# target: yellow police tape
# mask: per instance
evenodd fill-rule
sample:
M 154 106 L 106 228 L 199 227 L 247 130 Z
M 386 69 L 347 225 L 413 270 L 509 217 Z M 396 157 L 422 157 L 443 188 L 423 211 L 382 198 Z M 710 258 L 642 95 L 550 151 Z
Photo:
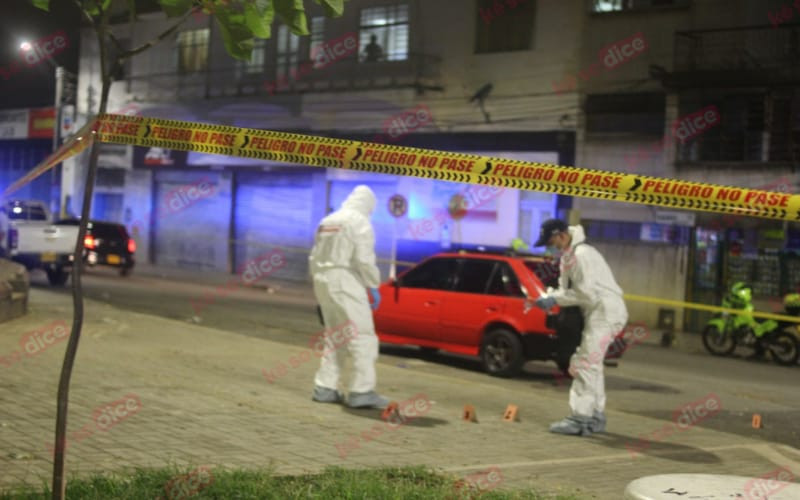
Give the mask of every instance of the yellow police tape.
M 93 119 L 56 151 L 2 193 L 4 198 L 62 161 L 84 150 L 95 141 L 200 152 L 325 167 L 330 167 L 548 192 L 559 194 L 712 212 L 720 212 L 783 220 L 800 220 L 800 195 L 796 195 L 621 173 L 415 148 L 228 126 L 135 116 L 105 114 Z M 740 310 L 626 294 L 626 299 L 715 312 L 744 313 Z M 800 323 L 797 317 L 753 312 L 752 316 Z
M 415 148 L 246 128 L 136 116 L 106 114 L 98 117 L 88 125 L 97 141 L 191 151 L 325 167 L 339 168 L 547 192 L 567 195 L 703 211 L 728 213 L 783 220 L 800 220 L 800 195 L 796 195 L 621 173 Z M 55 165 L 58 161 L 46 160 L 24 178 L 26 182 Z M 22 184 L 16 183 L 3 192 L 5 197 Z M 80 150 L 88 143 L 83 139 Z
M 800 323 L 800 318 L 796 317 L 770 313 L 750 312 L 740 309 L 734 309 L 680 301 L 629 294 L 624 294 L 624 298 L 628 300 L 669 305 L 685 308 L 740 315 L 749 315 L 757 318 L 772 319 L 776 320 L 796 323 Z

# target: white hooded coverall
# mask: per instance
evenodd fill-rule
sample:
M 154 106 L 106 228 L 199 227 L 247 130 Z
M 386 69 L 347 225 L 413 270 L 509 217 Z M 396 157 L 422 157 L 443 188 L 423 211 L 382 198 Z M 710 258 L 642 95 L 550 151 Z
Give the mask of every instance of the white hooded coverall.
M 375 365 L 378 355 L 379 346 L 367 293 L 367 288 L 377 288 L 380 283 L 380 274 L 376 263 L 374 230 L 369 220 L 376 203 L 375 195 L 369 187 L 362 185 L 355 188 L 343 203 L 341 208 L 322 219 L 318 227 L 309 260 L 315 295 L 320 306 L 326 330 L 341 329 L 349 320 L 356 329 L 355 335 L 343 346 L 327 345 L 314 381 L 316 386 L 337 390 L 347 350 L 353 358 L 353 372 L 350 388 L 350 393 L 366 393 L 374 390 L 376 384 Z M 331 336 L 325 335 L 326 342 L 330 344 Z
M 628 321 L 628 314 L 623 298 L 623 293 L 604 258 L 595 248 L 585 243 L 585 234 L 581 224 L 567 228 L 572 238 L 570 248 L 561 255 L 559 285 L 557 290 L 548 289 L 547 296 L 554 298 L 559 306 L 579 306 L 584 320 L 584 326 L 581 343 L 571 358 L 569 371 L 574 376 L 570 391 L 569 403 L 573 416 L 592 417 L 594 412 L 604 412 L 606 398 L 604 385 L 603 362 L 607 348 Z

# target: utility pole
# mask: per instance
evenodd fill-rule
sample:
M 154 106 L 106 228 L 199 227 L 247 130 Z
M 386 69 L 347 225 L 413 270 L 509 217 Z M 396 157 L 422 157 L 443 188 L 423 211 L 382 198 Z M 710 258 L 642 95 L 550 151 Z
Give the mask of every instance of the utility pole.
M 55 114 L 52 149 L 54 153 L 60 145 L 62 127 L 65 116 L 69 118 L 74 129 L 74 105 L 76 101 L 76 75 L 66 70 L 60 66 L 56 66 L 56 83 L 54 104 Z M 61 218 L 65 217 L 65 207 L 61 200 L 60 190 L 61 186 L 61 163 L 52 169 L 51 178 L 51 213 L 58 214 Z

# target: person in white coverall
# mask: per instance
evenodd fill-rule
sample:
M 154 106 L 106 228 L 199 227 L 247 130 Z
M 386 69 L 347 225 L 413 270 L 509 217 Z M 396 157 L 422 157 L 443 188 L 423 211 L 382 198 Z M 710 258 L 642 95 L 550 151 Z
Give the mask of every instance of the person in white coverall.
M 596 432 L 604 432 L 606 424 L 605 409 L 606 398 L 604 384 L 603 362 L 608 346 L 627 323 L 628 315 L 622 292 L 603 256 L 593 247 L 585 243 L 585 234 L 582 225 L 569 226 L 559 219 L 549 219 L 542 224 L 540 235 L 534 246 L 547 245 L 549 251 L 560 255 L 559 289 L 550 288 L 535 302 L 538 307 L 548 310 L 555 306 L 579 306 L 584 320 L 581 343 L 571 358 L 569 371 L 573 378 L 569 396 L 570 416 L 550 426 L 550 432 L 584 436 Z
M 376 203 L 375 195 L 369 187 L 360 184 L 350 194 L 339 209 L 323 218 L 318 227 L 309 260 L 315 295 L 320 306 L 326 331 L 335 331 L 350 322 L 356 333 L 343 345 L 332 345 L 330 336 L 325 336 L 328 344 L 315 377 L 312 399 L 317 402 L 340 403 L 345 401 L 338 389 L 340 377 L 348 351 L 353 361 L 353 372 L 346 405 L 356 408 L 385 408 L 389 401 L 375 392 L 376 381 L 375 364 L 378 358 L 379 344 L 375 331 L 367 289 L 373 297 L 373 308 L 377 309 L 381 298 L 377 289 L 380 283 L 380 274 L 376 263 L 374 230 L 369 220 Z

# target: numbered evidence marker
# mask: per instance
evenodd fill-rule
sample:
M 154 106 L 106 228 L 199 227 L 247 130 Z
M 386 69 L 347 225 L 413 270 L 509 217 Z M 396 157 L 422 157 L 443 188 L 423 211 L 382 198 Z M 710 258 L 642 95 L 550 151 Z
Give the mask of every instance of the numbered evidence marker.
M 383 411 L 381 417 L 383 420 L 387 420 L 389 418 L 393 415 L 401 416 L 399 413 L 399 407 L 398 403 L 393 401 L 389 403 L 387 407 Z
M 518 421 L 518 405 L 509 404 L 506 409 L 504 413 L 503 420 L 507 422 L 511 422 Z
M 477 418 L 476 413 L 474 406 L 470 405 L 465 405 L 462 420 L 470 422 L 477 422 Z
M 761 415 L 759 414 L 753 414 L 752 419 L 752 427 L 755 429 L 760 429 L 762 426 Z

